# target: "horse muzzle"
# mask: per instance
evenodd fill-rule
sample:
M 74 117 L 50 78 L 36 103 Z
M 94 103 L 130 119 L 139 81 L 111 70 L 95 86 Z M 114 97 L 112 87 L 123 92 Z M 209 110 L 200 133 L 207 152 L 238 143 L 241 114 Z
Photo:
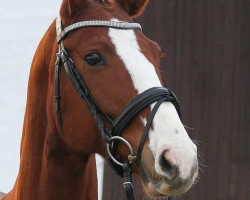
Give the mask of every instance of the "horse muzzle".
M 145 191 L 149 196 L 158 197 L 167 196 L 180 195 L 188 191 L 191 187 L 198 176 L 198 161 L 195 152 L 191 153 L 189 151 L 189 157 L 181 152 L 181 150 L 165 150 L 159 155 L 156 154 L 156 158 L 151 154 L 150 156 L 148 153 L 150 151 L 147 151 L 147 154 L 142 156 L 142 164 L 140 168 L 141 173 Z M 145 156 L 147 158 L 144 160 Z M 182 150 L 185 151 L 185 149 Z

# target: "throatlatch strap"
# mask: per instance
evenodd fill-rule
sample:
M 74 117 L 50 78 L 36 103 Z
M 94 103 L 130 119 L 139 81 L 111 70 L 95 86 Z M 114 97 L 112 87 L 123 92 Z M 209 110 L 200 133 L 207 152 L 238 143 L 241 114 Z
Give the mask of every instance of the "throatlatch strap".
M 133 186 L 132 183 L 132 164 L 130 163 L 124 163 L 123 166 L 124 176 L 125 182 L 123 183 L 127 199 L 130 200 L 134 200 Z

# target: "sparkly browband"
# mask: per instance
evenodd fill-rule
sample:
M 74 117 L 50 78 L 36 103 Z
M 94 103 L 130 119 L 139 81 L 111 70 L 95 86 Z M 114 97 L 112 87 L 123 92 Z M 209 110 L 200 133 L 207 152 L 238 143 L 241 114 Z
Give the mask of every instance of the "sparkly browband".
M 136 23 L 132 23 L 121 21 L 110 21 L 98 20 L 82 21 L 71 25 L 66 27 L 62 30 L 62 26 L 61 17 L 59 16 L 58 15 L 56 23 L 57 35 L 57 41 L 59 44 L 61 40 L 70 32 L 77 29 L 91 27 L 107 27 L 119 29 L 126 29 L 124 30 L 131 29 L 138 29 L 142 32 L 142 28 L 140 24 Z

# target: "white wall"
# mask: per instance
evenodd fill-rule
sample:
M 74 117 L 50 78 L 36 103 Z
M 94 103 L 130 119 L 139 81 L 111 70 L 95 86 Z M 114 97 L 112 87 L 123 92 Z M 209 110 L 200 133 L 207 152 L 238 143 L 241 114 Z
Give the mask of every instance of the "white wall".
M 19 164 L 20 141 L 21 137 L 24 113 L 25 109 L 28 77 L 31 63 L 34 53 L 39 42 L 44 33 L 58 13 L 61 2 L 61 0 L 8 0 L 10 1 L 0 0 L 0 84 L 0 191 L 7 192 L 11 189 L 14 184 L 18 172 Z M 97 163 L 98 167 L 99 189 L 99 196 L 101 196 L 102 191 L 103 161 L 98 157 Z

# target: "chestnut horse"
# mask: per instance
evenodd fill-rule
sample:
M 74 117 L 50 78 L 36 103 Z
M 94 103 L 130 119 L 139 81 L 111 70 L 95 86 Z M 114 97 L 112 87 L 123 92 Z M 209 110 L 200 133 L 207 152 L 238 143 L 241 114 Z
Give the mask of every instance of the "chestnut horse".
M 97 200 L 97 181 L 95 157 L 95 152 L 107 158 L 106 144 L 87 105 L 78 96 L 65 70 L 60 71 L 60 120 L 55 110 L 55 70 L 56 54 L 59 49 L 56 32 L 56 22 L 54 21 L 44 36 L 38 47 L 32 63 L 29 80 L 27 101 L 21 145 L 21 157 L 19 173 L 14 188 L 2 199 L 7 200 L 50 200 L 55 199 L 66 200 Z M 144 92 L 156 87 L 162 88 L 162 83 L 159 71 L 159 61 L 161 53 L 159 46 L 154 42 L 145 37 L 136 24 L 132 24 L 132 17 L 140 16 L 149 0 L 63 0 L 60 11 L 61 21 L 63 28 L 78 22 L 90 20 L 97 20 L 117 22 L 121 21 L 133 27 L 128 29 L 108 26 L 102 27 L 90 27 L 72 31 L 63 40 L 63 44 L 83 80 L 102 112 L 111 119 L 115 119 L 130 101 Z M 140 166 L 133 164 L 133 173 L 141 176 L 145 192 L 150 196 L 155 197 L 183 194 L 189 190 L 198 175 L 197 147 L 190 139 L 180 119 L 174 102 L 165 101 L 158 105 L 159 109 L 154 115 L 154 120 L 145 140 L 145 144 L 141 155 Z M 159 103 L 155 102 L 145 108 L 128 123 L 122 132 L 122 138 L 132 146 L 132 150 L 138 149 L 145 127 L 152 115 L 151 111 Z M 121 141 L 117 145 L 117 153 L 125 161 L 130 153 L 126 144 Z M 105 126 L 109 122 L 102 117 Z M 57 66 L 63 65 L 59 62 Z

